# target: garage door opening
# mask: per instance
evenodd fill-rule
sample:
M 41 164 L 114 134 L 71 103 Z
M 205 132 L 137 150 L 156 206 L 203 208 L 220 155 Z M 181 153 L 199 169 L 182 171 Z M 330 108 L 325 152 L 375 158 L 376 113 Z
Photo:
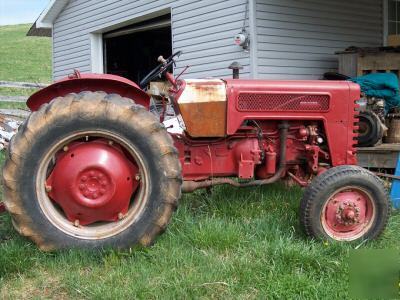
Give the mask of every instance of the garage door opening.
M 161 54 L 166 58 L 172 54 L 171 14 L 163 16 L 106 33 L 103 35 L 104 51 L 104 69 L 105 73 L 122 76 L 138 83 L 154 68 L 158 65 L 157 59 Z

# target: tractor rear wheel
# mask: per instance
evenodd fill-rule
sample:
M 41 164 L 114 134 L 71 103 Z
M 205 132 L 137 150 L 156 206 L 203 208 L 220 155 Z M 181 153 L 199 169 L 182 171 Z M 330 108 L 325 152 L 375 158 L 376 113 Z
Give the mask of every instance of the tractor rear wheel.
M 306 188 L 301 204 L 300 218 L 301 224 L 307 235 L 323 240 L 352 241 L 371 240 L 376 238 L 382 233 L 386 226 L 390 212 L 390 204 L 387 193 L 382 181 L 372 173 L 358 166 L 341 166 L 332 168 L 315 178 L 313 182 Z
M 79 248 L 100 249 L 105 247 L 126 248 L 136 245 L 150 246 L 158 235 L 164 231 L 176 206 L 181 193 L 181 168 L 172 138 L 156 118 L 143 107 L 126 98 L 101 92 L 82 92 L 53 100 L 50 104 L 45 104 L 28 118 L 10 144 L 8 156 L 3 171 L 3 175 L 5 204 L 12 217 L 13 224 L 19 233 L 31 239 L 43 250 L 49 251 L 68 248 Z

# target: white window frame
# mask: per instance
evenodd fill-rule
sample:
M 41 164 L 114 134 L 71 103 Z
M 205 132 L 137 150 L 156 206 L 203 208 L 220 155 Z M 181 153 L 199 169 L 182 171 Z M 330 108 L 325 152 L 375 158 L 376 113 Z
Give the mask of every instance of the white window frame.
M 389 15 L 388 11 L 389 7 L 389 0 L 383 0 L 383 23 L 384 21 L 383 28 L 383 41 L 384 46 L 387 46 L 388 42 L 389 30 Z M 396 0 L 396 1 L 400 4 L 400 0 Z M 400 32 L 397 34 L 400 35 Z M 400 21 L 400 20 L 398 21 L 399 23 Z M 397 20 L 396 21 L 397 23 Z
M 104 64 L 103 59 L 104 61 L 103 46 L 103 40 L 102 33 L 92 33 L 90 34 L 91 54 L 91 71 L 92 73 L 103 74 L 104 72 Z

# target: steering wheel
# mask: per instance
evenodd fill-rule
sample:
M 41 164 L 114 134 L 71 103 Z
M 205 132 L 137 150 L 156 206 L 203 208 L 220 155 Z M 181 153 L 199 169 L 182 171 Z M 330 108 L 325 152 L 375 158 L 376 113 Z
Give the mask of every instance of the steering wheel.
M 173 58 L 178 57 L 182 54 L 182 51 L 179 51 L 171 55 L 168 59 L 164 59 L 161 55 L 158 59 L 158 62 L 162 63 L 159 65 L 150 72 L 145 78 L 141 80 L 140 85 L 139 83 L 140 88 L 144 89 L 148 84 L 150 82 L 157 77 L 162 74 L 175 62 Z

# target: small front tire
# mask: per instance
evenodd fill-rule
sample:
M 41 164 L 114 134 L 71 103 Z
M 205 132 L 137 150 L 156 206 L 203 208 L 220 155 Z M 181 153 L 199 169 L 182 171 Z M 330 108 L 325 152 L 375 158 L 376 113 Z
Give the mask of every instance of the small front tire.
M 350 242 L 355 241 L 372 240 L 378 237 L 382 233 L 386 226 L 390 212 L 390 204 L 387 192 L 382 182 L 379 178 L 369 171 L 357 166 L 338 166 L 330 169 L 316 178 L 306 189 L 301 204 L 301 209 L 300 214 L 301 224 L 308 236 L 323 240 L 330 240 Z

